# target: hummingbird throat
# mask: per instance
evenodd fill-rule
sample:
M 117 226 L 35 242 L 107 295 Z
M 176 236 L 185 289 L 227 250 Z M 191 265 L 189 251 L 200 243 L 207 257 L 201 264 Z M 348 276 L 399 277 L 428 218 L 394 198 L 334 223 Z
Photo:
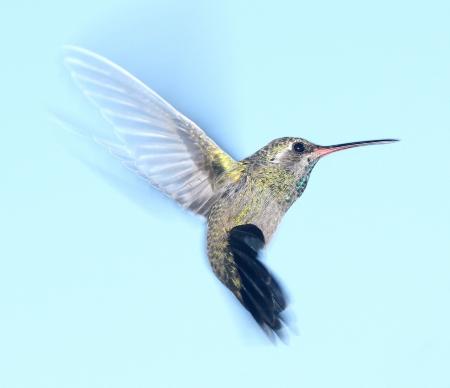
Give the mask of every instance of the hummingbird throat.
M 295 186 L 297 194 L 299 197 L 303 193 L 307 185 L 309 177 L 309 172 L 308 174 L 304 176 L 298 180 L 297 181 Z
M 290 194 L 286 196 L 286 202 L 292 205 L 293 202 L 300 197 L 306 188 L 308 181 L 309 177 L 309 173 L 296 180 L 295 183 L 294 191 Z
M 311 173 L 313 168 L 317 162 L 316 160 L 309 165 L 307 169 L 301 177 L 296 181 L 295 188 L 296 192 L 298 196 L 301 196 L 304 191 L 306 187 Z

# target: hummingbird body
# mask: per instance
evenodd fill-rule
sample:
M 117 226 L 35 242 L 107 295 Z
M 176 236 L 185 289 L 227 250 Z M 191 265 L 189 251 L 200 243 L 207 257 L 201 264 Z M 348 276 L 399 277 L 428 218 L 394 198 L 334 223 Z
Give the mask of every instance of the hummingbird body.
M 234 171 L 238 171 L 238 177 L 230 181 L 226 179 L 227 184 L 222 186 L 207 216 L 208 228 L 207 238 L 208 256 L 212 269 L 216 275 L 252 313 L 265 330 L 266 326 L 278 328 L 281 324 L 278 317 L 270 317 L 270 324 L 260 317 L 257 311 L 251 311 L 247 303 L 243 298 L 241 292 L 243 285 L 241 281 L 242 277 L 235 262 L 235 258 L 230 247 L 229 236 L 232 229 L 244 225 L 254 225 L 261 231 L 264 238 L 264 244 L 268 243 L 284 215 L 295 201 L 305 190 L 312 168 L 316 162 L 315 157 L 305 161 L 299 159 L 297 155 L 284 154 L 284 150 L 289 150 L 292 144 L 298 142 L 307 143 L 302 138 L 286 138 L 276 139 L 250 157 L 240 162 Z
M 364 145 L 391 143 L 394 139 L 375 140 L 328 146 L 320 146 L 301 138 L 285 137 L 274 140 L 246 159 L 236 161 L 219 147 L 195 124 L 176 110 L 152 90 L 117 65 L 85 49 L 67 46 L 68 55 L 64 58 L 72 76 L 86 96 L 99 107 L 102 114 L 113 126 L 116 141 L 94 137 L 96 142 L 104 146 L 127 167 L 187 209 L 204 217 L 207 223 L 207 251 L 212 270 L 222 283 L 228 287 L 266 333 L 280 335 L 284 320 L 283 313 L 287 306 L 287 299 L 281 285 L 260 259 L 260 252 L 271 239 L 283 216 L 305 189 L 312 169 L 320 158 L 333 152 Z
M 213 205 L 207 217 L 208 227 L 208 256 L 214 270 L 221 280 L 226 283 L 227 279 L 221 264 L 222 258 L 228 254 L 229 250 L 227 250 L 228 232 L 235 226 L 246 224 L 254 224 L 262 231 L 267 242 L 268 242 L 285 213 L 296 199 L 297 195 L 295 188 L 295 178 L 293 174 L 278 167 L 257 166 L 249 166 L 242 163 L 244 167 L 239 180 L 225 186 Z
M 248 223 L 256 224 L 262 231 L 267 242 L 271 239 L 272 235 L 285 213 L 305 189 L 314 161 L 309 162 L 302 168 L 294 168 L 295 163 L 287 164 L 272 160 L 280 154 L 280 149 L 285 149 L 297 141 L 306 141 L 298 138 L 281 138 L 273 141 L 250 157 L 238 162 L 232 170 L 224 172 L 224 177 L 218 177 L 218 193 L 207 217 L 208 223 L 209 237 L 217 229 L 224 226 L 228 230 L 235 226 Z M 216 223 L 221 227 L 215 228 Z

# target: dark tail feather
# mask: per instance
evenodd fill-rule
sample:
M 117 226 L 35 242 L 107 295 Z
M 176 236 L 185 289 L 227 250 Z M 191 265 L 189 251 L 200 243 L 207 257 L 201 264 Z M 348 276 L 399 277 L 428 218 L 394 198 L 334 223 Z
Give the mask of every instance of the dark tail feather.
M 282 314 L 287 305 L 286 297 L 279 283 L 264 265 L 258 258 L 259 251 L 265 246 L 265 240 L 262 231 L 256 226 L 252 224 L 238 225 L 230 231 L 229 238 L 229 246 L 241 279 L 241 302 L 266 333 L 271 332 L 278 334 L 282 327 L 282 323 L 283 319 Z

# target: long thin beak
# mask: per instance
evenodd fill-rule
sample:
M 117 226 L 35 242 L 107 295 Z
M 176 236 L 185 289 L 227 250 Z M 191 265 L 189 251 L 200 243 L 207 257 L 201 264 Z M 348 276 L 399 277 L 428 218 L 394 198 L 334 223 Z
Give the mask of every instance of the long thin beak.
M 398 139 L 381 139 L 377 140 L 373 140 L 353 142 L 340 144 L 336 145 L 326 146 L 319 146 L 314 152 L 321 157 L 328 154 L 339 151 L 343 150 L 362 146 L 373 145 L 387 144 L 399 141 Z

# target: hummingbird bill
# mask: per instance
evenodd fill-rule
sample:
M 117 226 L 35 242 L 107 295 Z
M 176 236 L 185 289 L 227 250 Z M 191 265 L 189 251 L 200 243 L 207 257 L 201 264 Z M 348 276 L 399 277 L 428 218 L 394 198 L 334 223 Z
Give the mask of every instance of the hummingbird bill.
M 98 107 L 103 117 L 109 122 L 116 141 L 95 139 L 132 171 L 146 180 L 149 184 L 174 200 L 184 208 L 203 217 L 207 224 L 207 254 L 213 273 L 235 296 L 266 334 L 272 337 L 281 336 L 286 323 L 287 296 L 280 282 L 261 259 L 261 253 L 269 242 L 286 212 L 305 190 L 312 170 L 321 158 L 331 153 L 356 147 L 392 143 L 397 139 L 386 139 L 363 141 L 327 146 L 321 146 L 298 137 L 284 137 L 276 139 L 243 160 L 236 160 L 224 151 L 197 125 L 178 111 L 150 88 L 116 64 L 87 49 L 66 45 L 64 61 L 72 77 L 85 96 Z

